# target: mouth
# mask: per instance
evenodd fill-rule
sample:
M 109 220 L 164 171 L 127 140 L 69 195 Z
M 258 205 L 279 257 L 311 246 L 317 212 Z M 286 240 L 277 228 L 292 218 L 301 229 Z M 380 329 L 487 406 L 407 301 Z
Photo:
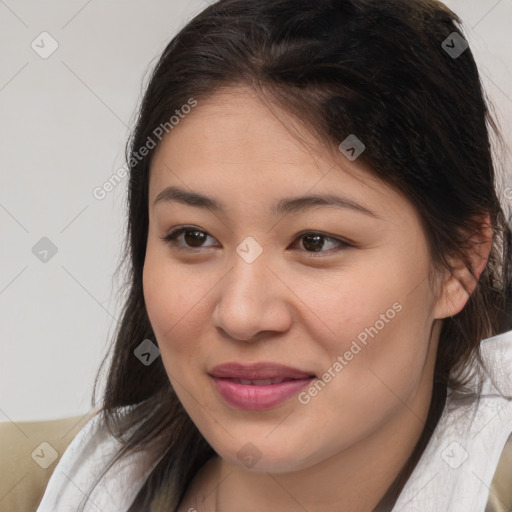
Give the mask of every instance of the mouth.
M 212 377 L 221 378 L 227 378 L 243 380 L 249 380 L 258 384 L 259 381 L 271 380 L 270 384 L 278 383 L 287 380 L 293 380 L 302 379 L 315 376 L 313 372 L 301 370 L 290 366 L 277 363 L 265 362 L 246 364 L 235 362 L 229 362 L 214 367 L 209 373 Z
M 213 381 L 217 391 L 226 403 L 236 408 L 250 410 L 262 410 L 276 407 L 299 392 L 303 388 L 312 382 L 316 377 L 313 373 L 286 366 L 273 363 L 260 363 L 248 365 L 243 365 L 239 363 L 227 363 L 216 367 L 208 373 Z

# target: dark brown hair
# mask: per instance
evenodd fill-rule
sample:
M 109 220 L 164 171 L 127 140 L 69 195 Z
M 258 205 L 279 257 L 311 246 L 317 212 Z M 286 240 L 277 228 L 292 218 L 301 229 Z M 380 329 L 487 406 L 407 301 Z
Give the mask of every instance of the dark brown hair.
M 148 442 L 156 443 L 161 458 L 137 496 L 131 511 L 175 511 L 196 471 L 215 453 L 185 412 L 172 387 L 160 358 L 146 367 L 134 356 L 134 350 L 144 339 L 155 339 L 144 304 L 142 277 L 148 230 L 148 183 L 152 151 L 141 160 L 132 158 L 156 130 L 193 97 L 199 104 L 223 87 L 245 84 L 300 120 L 322 141 L 335 147 L 350 134 L 356 134 L 367 147 L 357 161 L 409 199 L 421 217 L 434 265 L 449 267 L 452 256 L 459 256 L 470 266 L 468 235 L 480 229 L 483 216 L 489 215 L 495 237 L 488 263 L 462 312 L 443 321 L 435 368 L 433 394 L 425 428 L 409 460 L 375 510 L 390 510 L 420 457 L 443 410 L 449 389 L 463 394 L 475 361 L 482 363 L 479 348 L 481 340 L 512 328 L 511 230 L 500 202 L 491 147 L 491 134 L 499 135 L 489 110 L 475 61 L 469 47 L 458 56 L 449 53 L 443 43 L 454 31 L 463 35 L 461 20 L 443 4 L 435 0 L 219 0 L 208 7 L 185 26 L 165 49 L 150 77 L 126 155 L 130 165 L 127 236 L 123 263 L 127 263 L 127 298 L 116 335 L 102 402 L 105 427 L 124 444 L 117 457 L 148 448 Z

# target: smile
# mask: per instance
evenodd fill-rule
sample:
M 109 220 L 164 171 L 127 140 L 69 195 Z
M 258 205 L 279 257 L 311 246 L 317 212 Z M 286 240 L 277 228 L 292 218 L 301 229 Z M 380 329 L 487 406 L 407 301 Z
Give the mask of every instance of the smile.
M 223 400 L 233 407 L 249 410 L 262 410 L 275 407 L 291 397 L 299 393 L 301 389 L 310 384 L 315 377 L 282 380 L 282 378 L 250 380 L 251 379 L 241 379 L 212 377 L 216 388 Z

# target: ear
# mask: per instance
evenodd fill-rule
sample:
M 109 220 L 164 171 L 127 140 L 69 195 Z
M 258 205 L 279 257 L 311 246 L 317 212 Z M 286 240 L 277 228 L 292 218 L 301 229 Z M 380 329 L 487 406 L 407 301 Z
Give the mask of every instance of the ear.
M 440 295 L 434 309 L 435 318 L 440 319 L 456 315 L 464 308 L 470 296 L 476 288 L 477 282 L 486 266 L 492 246 L 493 238 L 493 231 L 490 220 L 490 216 L 488 214 L 481 220 L 480 224 L 471 235 L 468 241 L 470 245 L 470 249 L 467 256 L 469 257 L 471 268 L 468 268 L 464 262 L 459 260 L 451 261 L 453 269 L 450 273 L 448 270 L 445 276 Z

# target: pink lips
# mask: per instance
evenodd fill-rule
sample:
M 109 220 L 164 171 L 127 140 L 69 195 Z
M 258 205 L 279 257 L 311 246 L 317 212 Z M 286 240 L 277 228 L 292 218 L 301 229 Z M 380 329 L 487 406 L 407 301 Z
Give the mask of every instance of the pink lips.
M 209 372 L 220 394 L 228 404 L 238 408 L 252 410 L 261 410 L 271 408 L 276 406 L 297 393 L 304 387 L 317 377 L 310 372 L 305 372 L 288 366 L 272 363 L 261 362 L 244 366 L 239 363 L 228 363 L 217 366 Z

